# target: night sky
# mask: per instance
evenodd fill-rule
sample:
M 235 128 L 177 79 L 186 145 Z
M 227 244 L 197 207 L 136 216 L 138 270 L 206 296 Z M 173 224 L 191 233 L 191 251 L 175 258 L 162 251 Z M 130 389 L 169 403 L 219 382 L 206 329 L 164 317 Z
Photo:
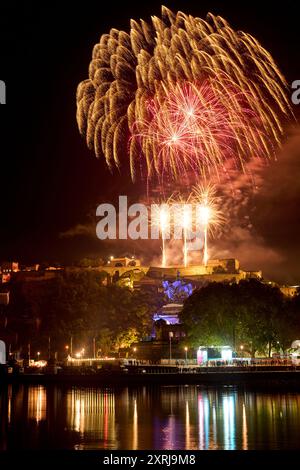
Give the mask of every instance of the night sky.
M 142 2 L 88 1 L 80 3 L 73 2 L 19 2 L 13 1 L 1 6 L 0 21 L 0 80 L 5 80 L 7 87 L 7 104 L 0 107 L 1 197 L 0 260 L 14 259 L 24 263 L 45 261 L 70 263 L 86 256 L 105 256 L 110 253 L 112 247 L 96 239 L 94 217 L 97 205 L 114 199 L 117 194 L 130 194 L 137 199 L 143 189 L 138 184 L 134 186 L 126 175 L 110 174 L 103 160 L 97 160 L 87 148 L 77 129 L 75 96 L 78 83 L 86 78 L 92 50 L 100 35 L 109 31 L 112 27 L 128 31 L 130 18 L 149 20 L 151 15 L 160 15 L 160 1 Z M 244 268 L 262 269 L 267 277 L 283 282 L 300 283 L 300 128 L 296 128 L 285 144 L 276 164 L 265 172 L 264 184 L 248 208 L 251 228 L 234 227 L 232 233 L 215 241 L 214 256 L 239 257 Z M 238 2 L 234 1 L 185 1 L 164 1 L 165 5 L 174 11 L 181 10 L 194 16 L 204 17 L 208 11 L 223 16 L 235 30 L 240 29 L 255 36 L 272 55 L 289 83 L 300 78 L 299 21 L 300 6 L 292 1 L 277 2 L 265 1 Z M 114 254 L 134 253 L 144 255 L 145 247 L 140 241 L 133 244 L 114 246 Z M 300 117 L 300 104 L 292 110 Z

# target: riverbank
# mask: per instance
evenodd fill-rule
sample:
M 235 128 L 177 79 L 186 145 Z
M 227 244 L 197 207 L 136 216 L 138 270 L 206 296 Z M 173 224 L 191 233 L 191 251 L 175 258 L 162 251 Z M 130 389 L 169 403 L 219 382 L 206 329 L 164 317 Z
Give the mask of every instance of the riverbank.
M 42 373 L 7 374 L 1 378 L 1 383 L 18 383 L 44 385 L 51 384 L 86 386 L 107 386 L 148 385 L 239 385 L 266 387 L 285 387 L 300 390 L 300 368 L 274 368 L 269 367 L 253 368 L 207 368 L 181 369 L 173 367 L 134 367 L 119 371 L 95 371 L 95 373 L 88 373 L 81 370 L 64 372 L 60 370 L 57 374 Z

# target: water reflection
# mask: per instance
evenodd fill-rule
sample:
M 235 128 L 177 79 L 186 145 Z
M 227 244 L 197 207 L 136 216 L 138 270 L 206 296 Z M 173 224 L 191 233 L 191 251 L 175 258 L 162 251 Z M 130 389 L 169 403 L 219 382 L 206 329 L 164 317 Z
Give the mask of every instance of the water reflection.
M 115 397 L 113 392 L 106 390 L 102 391 L 93 389 L 79 389 L 75 388 L 67 392 L 67 398 L 66 402 L 67 412 L 66 422 L 67 428 L 78 433 L 82 441 L 86 433 L 90 439 L 102 441 L 103 445 L 100 447 L 109 448 L 116 439 L 115 412 Z M 79 448 L 85 448 L 84 442 L 82 442 Z
M 300 448 L 300 394 L 284 393 L 268 394 L 237 390 L 233 388 L 214 388 L 202 389 L 196 386 L 184 387 L 149 387 L 117 389 L 77 388 L 66 389 L 58 387 L 28 386 L 10 386 L 0 391 L 1 434 L 0 449 L 17 448 L 133 449 L 261 449 L 279 449 Z
M 224 438 L 224 450 L 233 450 L 235 447 L 235 408 L 234 397 L 233 395 L 223 396 L 223 416 Z
M 138 448 L 138 419 L 137 406 L 137 402 L 135 398 L 134 403 L 134 407 L 133 426 L 133 439 L 132 448 L 133 450 L 137 450 Z
M 7 412 L 8 424 L 10 424 L 11 420 L 11 412 L 12 394 L 12 386 L 13 385 L 9 384 L 7 389 L 8 401 L 8 408 Z
M 245 404 L 243 402 L 243 414 L 242 429 L 242 433 L 243 439 L 242 446 L 243 450 L 247 450 L 248 448 L 248 439 L 247 432 L 248 434 L 247 425 L 247 421 Z
M 190 418 L 189 407 L 189 403 L 190 402 L 186 401 L 186 410 L 185 429 L 185 433 L 186 437 L 185 442 L 185 447 L 186 449 L 190 449 L 191 443 L 191 435 Z
M 28 420 L 33 419 L 38 423 L 41 421 L 46 419 L 47 404 L 46 399 L 46 391 L 45 387 L 41 386 L 35 387 L 29 387 L 28 392 Z M 11 409 L 10 412 L 11 415 Z

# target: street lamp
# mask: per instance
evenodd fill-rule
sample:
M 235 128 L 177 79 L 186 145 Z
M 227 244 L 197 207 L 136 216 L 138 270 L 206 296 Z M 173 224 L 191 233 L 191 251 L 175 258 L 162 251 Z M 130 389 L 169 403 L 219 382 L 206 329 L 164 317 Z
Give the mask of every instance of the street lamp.
M 169 333 L 169 361 L 171 365 L 172 355 L 172 341 L 173 333 L 171 330 Z
M 185 358 L 187 364 L 187 354 L 188 348 L 186 347 L 184 347 L 185 353 Z
M 133 356 L 135 359 L 136 361 L 136 359 L 137 355 L 136 357 L 137 348 L 135 347 L 133 347 Z
M 38 360 L 39 360 L 40 355 L 40 351 L 37 352 Z

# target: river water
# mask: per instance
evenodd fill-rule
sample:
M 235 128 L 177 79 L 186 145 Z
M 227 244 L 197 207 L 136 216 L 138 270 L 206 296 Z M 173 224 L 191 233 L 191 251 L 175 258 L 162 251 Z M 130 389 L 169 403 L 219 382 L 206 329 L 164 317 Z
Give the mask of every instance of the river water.
M 203 449 L 300 449 L 300 393 L 268 393 L 243 390 L 232 387 L 204 388 L 196 386 L 159 386 L 115 389 L 107 388 L 65 388 L 57 386 L 9 386 L 0 390 L 0 425 L 1 429 L 0 450 L 13 449 L 150 449 L 190 450 Z

